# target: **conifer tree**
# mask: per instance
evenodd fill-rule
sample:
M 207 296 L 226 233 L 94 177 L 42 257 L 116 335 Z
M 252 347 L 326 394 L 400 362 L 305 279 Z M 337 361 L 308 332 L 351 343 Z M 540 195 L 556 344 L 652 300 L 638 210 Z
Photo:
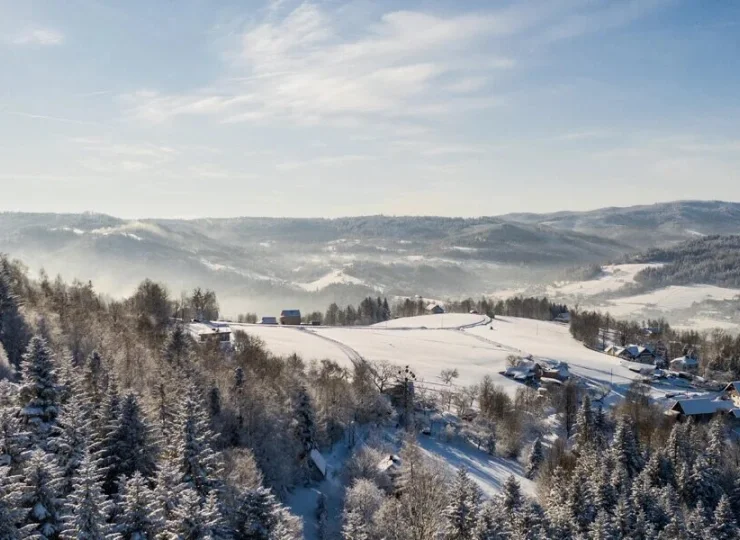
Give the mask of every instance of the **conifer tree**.
M 482 504 L 479 514 L 479 518 L 472 536 L 476 540 L 504 540 L 509 538 L 510 529 L 508 525 L 508 520 L 505 516 L 499 503 L 495 501 L 488 501 Z
M 72 491 L 74 477 L 87 449 L 91 443 L 91 420 L 87 417 L 86 410 L 83 405 L 82 398 L 78 393 L 73 393 L 63 407 L 54 432 L 55 436 L 50 441 L 49 445 L 53 452 L 60 469 L 61 479 L 60 493 L 65 496 Z
M 21 406 L 21 417 L 39 443 L 44 444 L 49 435 L 59 413 L 59 387 L 52 353 L 43 338 L 34 337 L 30 342 L 22 363 L 22 380 L 19 392 L 19 402 Z
M 590 484 L 587 476 L 582 467 L 576 467 L 568 492 L 567 500 L 566 504 L 568 508 L 571 518 L 576 526 L 577 530 L 584 534 L 587 531 L 595 516 L 594 499 L 593 495 L 590 491 Z
M 513 475 L 510 475 L 505 482 L 502 492 L 502 498 L 503 506 L 507 514 L 511 515 L 522 507 L 524 499 L 521 493 L 521 488 L 519 483 Z
M 29 341 L 29 333 L 28 328 L 20 313 L 20 300 L 12 291 L 10 278 L 4 266 L 0 264 L 0 343 L 5 351 L 12 366 L 17 369 L 21 364 L 22 357 Z
M 136 394 L 128 393 L 122 401 L 120 419 L 116 421 L 106 441 L 105 446 L 109 457 L 106 475 L 108 485 L 112 485 L 120 476 L 132 477 L 136 471 L 147 477 L 153 476 L 155 468 L 155 450 L 150 433 L 150 429 L 143 417 Z
M 8 474 L 20 473 L 24 458 L 24 453 L 29 447 L 31 443 L 30 433 L 26 432 L 18 415 L 18 408 L 15 404 L 17 397 L 17 393 L 7 381 L 0 381 L 0 465 L 9 467 Z
M 478 487 L 469 477 L 465 468 L 459 468 L 455 481 L 448 495 L 449 502 L 443 513 L 445 522 L 444 529 L 444 538 L 451 540 L 461 540 L 470 538 L 477 522 L 481 496 Z
M 190 339 L 183 325 L 177 324 L 173 330 L 169 335 L 162 351 L 162 356 L 171 369 L 181 370 L 188 367 L 190 350 Z
M 218 487 L 221 468 L 220 459 L 217 453 L 212 450 L 211 443 L 214 437 L 210 429 L 207 415 L 195 387 L 191 385 L 183 401 L 179 415 L 177 429 L 178 448 L 177 452 L 183 481 L 188 484 L 199 493 L 201 497 L 205 497 L 210 490 Z
M 593 540 L 618 540 L 617 533 L 612 523 L 611 518 L 607 512 L 602 510 L 600 511 L 591 525 L 589 531 L 590 533 L 589 538 Z
M 60 493 L 61 482 L 59 469 L 54 462 L 52 456 L 41 450 L 35 450 L 24 466 L 21 496 L 19 504 L 24 515 L 22 530 L 24 534 L 42 540 L 56 539 L 61 531 L 61 502 L 59 497 Z
M 622 467 L 628 474 L 631 479 L 642 469 L 642 460 L 631 420 L 626 416 L 622 416 L 617 423 L 617 427 L 611 449 L 611 453 L 616 465 Z
M 176 452 L 177 448 L 169 447 L 164 450 L 158 462 L 155 480 L 154 496 L 161 511 L 164 519 L 167 523 L 175 519 L 177 507 L 180 505 L 182 494 L 188 487 L 182 480 L 182 474 L 180 468 L 180 464 Z
M 121 510 L 117 517 L 115 529 L 123 540 L 137 540 L 149 538 L 154 538 L 164 530 L 164 519 L 153 492 L 147 485 L 146 478 L 137 470 L 123 485 L 120 501 Z
M 576 423 L 576 427 L 575 446 L 576 450 L 582 451 L 588 447 L 594 440 L 594 423 L 590 395 L 586 393 L 583 399 L 582 404 L 577 414 Z
M 700 501 L 706 510 L 712 512 L 717 504 L 721 496 L 721 491 L 719 487 L 719 474 L 712 464 L 709 457 L 701 455 L 695 462 L 690 478 L 689 495 L 691 503 L 695 504 Z
M 110 527 L 107 523 L 107 518 L 111 505 L 103 493 L 98 461 L 87 451 L 81 462 L 74 481 L 74 488 L 72 492 L 66 499 L 64 525 L 62 536 L 65 540 L 105 540 L 110 533 Z
M 23 516 L 20 506 L 20 502 L 22 493 L 21 487 L 22 483 L 20 477 L 10 475 L 10 468 L 5 466 L 0 466 L 0 538 L 10 540 L 21 540 L 23 537 L 19 528 L 19 523 L 21 523 Z
M 709 532 L 711 537 L 715 540 L 737 540 L 740 536 L 740 532 L 730 506 L 729 499 L 724 494 L 718 504 L 714 513 L 714 519 Z
M 268 488 L 260 487 L 255 489 L 245 491 L 242 495 L 240 503 L 236 513 L 235 525 L 236 539 L 261 539 L 268 540 L 277 523 L 278 519 L 279 505 Z
M 538 437 L 533 444 L 527 460 L 527 467 L 526 476 L 530 479 L 534 478 L 544 460 L 544 456 L 541 439 Z
M 217 498 L 214 492 L 210 492 L 202 504 L 201 497 L 193 489 L 187 488 L 181 494 L 180 503 L 175 507 L 173 517 L 168 526 L 168 531 L 176 537 L 188 540 L 207 539 L 212 540 L 225 539 L 225 524 L 220 510 L 219 510 Z
M 701 540 L 705 539 L 710 525 L 706 510 L 702 502 L 700 500 L 697 504 L 695 509 L 689 513 L 686 523 L 686 528 L 687 536 L 692 540 Z

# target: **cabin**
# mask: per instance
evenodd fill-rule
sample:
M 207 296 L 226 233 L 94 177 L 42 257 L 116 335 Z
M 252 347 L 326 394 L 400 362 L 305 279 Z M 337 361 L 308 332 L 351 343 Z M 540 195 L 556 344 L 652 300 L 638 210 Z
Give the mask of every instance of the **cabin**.
M 670 361 L 670 369 L 681 372 L 690 372 L 694 373 L 698 371 L 699 365 L 698 359 L 687 356 L 683 356 L 674 359 Z
M 231 329 L 228 324 L 205 321 L 194 320 L 186 326 L 189 335 L 198 343 L 210 343 L 217 342 L 223 345 L 231 343 Z
M 302 319 L 300 310 L 295 310 L 292 309 L 288 310 L 282 310 L 279 321 L 281 325 L 301 325 Z
M 543 370 L 539 363 L 529 360 L 522 359 L 514 366 L 508 367 L 503 374 L 507 377 L 523 383 L 530 383 L 540 379 L 543 375 Z
M 612 346 L 606 349 L 605 352 L 628 361 L 641 363 L 644 364 L 654 364 L 656 360 L 656 353 L 648 347 L 633 345 L 631 345 L 623 348 Z
M 445 312 L 444 308 L 438 304 L 429 304 L 426 308 L 427 311 L 432 314 L 444 314 Z
M 733 412 L 733 403 L 725 400 L 720 400 L 709 398 L 690 398 L 688 399 L 680 399 L 675 402 L 666 413 L 668 416 L 672 416 L 680 421 L 692 418 L 698 421 L 707 421 L 719 413 L 728 413 Z
M 568 312 L 561 312 L 553 319 L 555 322 L 564 323 L 570 323 L 571 319 L 570 313 Z
M 266 325 L 277 325 L 278 321 L 276 317 L 272 317 L 268 316 L 269 317 L 262 317 L 261 322 L 261 324 Z

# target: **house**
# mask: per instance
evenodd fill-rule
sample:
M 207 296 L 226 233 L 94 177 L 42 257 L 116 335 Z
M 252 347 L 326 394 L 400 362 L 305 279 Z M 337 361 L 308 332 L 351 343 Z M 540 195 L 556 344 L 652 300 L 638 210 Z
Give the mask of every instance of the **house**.
M 530 383 L 540 379 L 543 375 L 543 370 L 539 363 L 530 360 L 522 359 L 514 366 L 508 367 L 503 374 L 508 377 L 520 382 Z
M 740 408 L 740 381 L 735 381 L 727 385 L 722 394 L 722 399 L 724 399 L 732 402 L 736 408 Z
M 687 356 L 681 356 L 683 357 L 676 358 L 670 361 L 670 368 L 675 371 L 697 372 L 699 365 L 699 361 L 695 358 Z
M 300 310 L 282 310 L 280 317 L 280 324 L 285 325 L 301 325 L 302 319 Z
M 568 312 L 561 312 L 553 319 L 555 322 L 566 323 L 570 323 L 571 319 L 570 313 Z
M 541 377 L 556 380 L 562 382 L 567 381 L 570 377 L 568 364 L 564 362 L 554 362 L 551 364 L 546 364 L 542 366 L 542 373 Z
M 223 344 L 229 344 L 231 341 L 231 329 L 228 324 L 215 322 L 194 320 L 186 326 L 187 330 L 190 335 L 196 342 L 200 343 L 217 342 Z
M 679 420 L 693 418 L 698 421 L 703 421 L 711 419 L 716 413 L 734 413 L 733 403 L 725 400 L 708 398 L 691 398 L 687 399 L 680 399 L 675 402 L 665 414 L 676 417 Z
M 266 325 L 277 325 L 278 321 L 276 317 L 266 316 L 267 317 L 262 317 L 261 322 L 261 324 Z
M 656 359 L 656 354 L 651 348 L 637 345 L 630 345 L 624 348 L 612 346 L 606 349 L 605 352 L 623 359 L 624 360 L 636 362 L 644 364 L 654 364 Z
M 438 304 L 433 303 L 428 305 L 427 304 L 426 310 L 432 314 L 444 314 L 445 312 L 444 308 Z

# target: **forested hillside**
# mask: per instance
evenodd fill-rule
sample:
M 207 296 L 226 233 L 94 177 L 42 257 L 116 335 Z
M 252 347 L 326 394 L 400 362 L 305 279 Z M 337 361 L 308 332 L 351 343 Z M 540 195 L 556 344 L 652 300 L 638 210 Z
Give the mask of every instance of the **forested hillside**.
M 637 282 L 649 287 L 695 284 L 700 283 L 740 289 L 740 235 L 714 235 L 700 238 L 668 248 L 654 249 L 635 257 L 633 262 L 656 263 L 663 263 L 663 266 L 646 268 L 634 277 Z

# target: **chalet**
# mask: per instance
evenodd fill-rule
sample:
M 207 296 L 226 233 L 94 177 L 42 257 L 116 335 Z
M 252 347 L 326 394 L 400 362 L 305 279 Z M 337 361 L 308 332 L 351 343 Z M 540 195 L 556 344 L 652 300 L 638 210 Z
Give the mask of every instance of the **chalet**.
M 625 360 L 645 364 L 654 364 L 656 360 L 656 354 L 651 348 L 642 346 L 632 345 L 625 347 L 615 347 L 613 346 L 606 349 L 607 353 Z
M 229 344 L 231 341 L 231 329 L 228 324 L 195 320 L 190 323 L 186 327 L 189 334 L 196 342 L 201 343 L 217 342 L 223 344 Z
M 302 319 L 300 310 L 282 310 L 279 321 L 283 325 L 301 325 Z
M 541 378 L 543 371 L 541 366 L 537 363 L 530 360 L 521 360 L 514 366 L 508 367 L 503 374 L 508 377 L 520 382 L 527 383 L 531 383 Z
M 694 372 L 698 371 L 699 365 L 699 361 L 695 358 L 687 356 L 681 356 L 683 357 L 676 358 L 670 361 L 670 368 L 675 371 Z
M 542 378 L 553 379 L 562 382 L 567 381 L 570 377 L 568 364 L 564 362 L 554 362 L 551 364 L 546 364 L 542 365 Z
M 722 413 L 733 413 L 733 402 L 724 400 L 708 398 L 691 398 L 689 399 L 680 399 L 675 402 L 665 414 L 672 416 L 680 420 L 692 418 L 698 421 L 710 420 L 715 414 Z
M 261 322 L 261 324 L 266 325 L 277 325 L 278 321 L 276 317 L 272 317 L 268 316 L 269 317 L 262 317 Z
M 429 313 L 434 314 L 444 314 L 445 312 L 444 308 L 441 305 L 433 303 L 428 305 L 427 305 L 426 309 Z
M 564 323 L 570 323 L 571 319 L 570 313 L 568 312 L 562 312 L 555 316 L 554 320 L 555 322 Z

